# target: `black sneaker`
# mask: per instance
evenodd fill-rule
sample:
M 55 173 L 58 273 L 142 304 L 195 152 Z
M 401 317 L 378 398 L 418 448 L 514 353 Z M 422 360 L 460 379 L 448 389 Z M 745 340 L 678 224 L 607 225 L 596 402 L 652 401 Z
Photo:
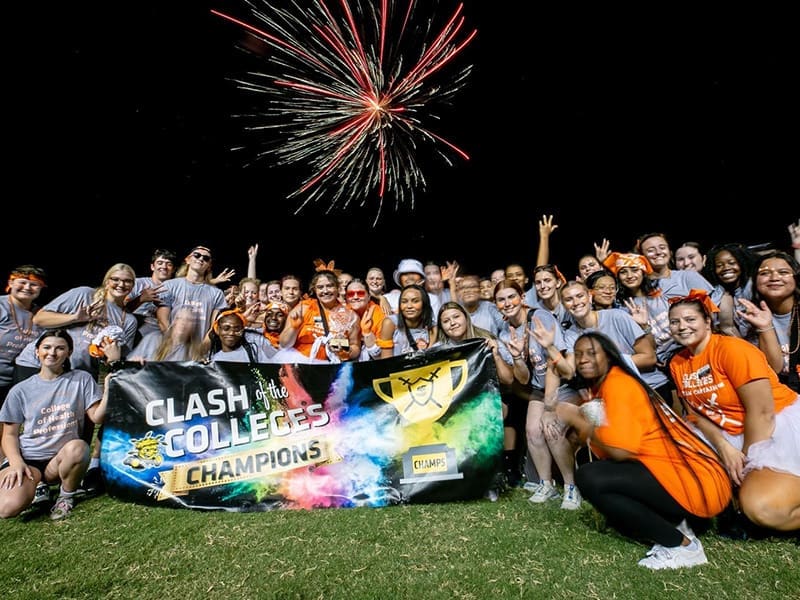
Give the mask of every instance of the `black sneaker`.
M 48 503 L 50 500 L 50 488 L 47 484 L 43 482 L 39 482 L 36 487 L 35 491 L 35 495 L 33 500 L 31 504 L 33 506 L 37 506 Z
M 86 495 L 91 496 L 97 495 L 103 493 L 105 490 L 105 485 L 102 476 L 101 470 L 99 467 L 89 468 L 85 475 L 81 487 L 85 492 Z

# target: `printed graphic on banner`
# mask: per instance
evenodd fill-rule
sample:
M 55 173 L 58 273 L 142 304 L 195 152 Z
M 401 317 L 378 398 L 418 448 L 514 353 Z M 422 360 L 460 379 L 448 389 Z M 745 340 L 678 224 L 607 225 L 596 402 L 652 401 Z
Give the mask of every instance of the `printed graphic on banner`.
M 480 340 L 448 348 L 435 348 L 419 353 L 375 361 L 330 365 L 148 362 L 144 367 L 131 363 L 109 380 L 109 406 L 102 439 L 102 466 L 109 494 L 125 500 L 162 506 L 238 511 L 365 506 L 378 507 L 401 503 L 451 501 L 482 497 L 492 484 L 500 462 L 503 432 L 499 390 L 491 354 Z

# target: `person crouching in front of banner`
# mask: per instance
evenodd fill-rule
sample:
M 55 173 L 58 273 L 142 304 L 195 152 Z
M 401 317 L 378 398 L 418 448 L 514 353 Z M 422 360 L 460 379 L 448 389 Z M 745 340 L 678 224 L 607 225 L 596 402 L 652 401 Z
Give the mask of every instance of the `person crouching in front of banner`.
M 50 499 L 50 485 L 60 484 L 57 498 L 50 512 L 51 519 L 59 520 L 68 516 L 72 510 L 78 488 L 89 466 L 90 456 L 89 444 L 81 437 L 86 415 L 93 423 L 100 424 L 104 419 L 108 395 L 108 374 L 102 391 L 89 371 L 79 369 L 71 370 L 69 360 L 73 350 L 73 339 L 65 329 L 52 329 L 44 332 L 35 343 L 37 357 L 41 365 L 40 372 L 12 386 L 0 413 L 0 420 L 3 424 L 2 447 L 7 457 L 0 468 L 0 519 L 17 516 L 33 504 L 47 503 Z M 109 341 L 104 347 L 105 356 L 112 362 L 120 359 L 121 351 L 118 341 Z M 42 415 L 47 415 L 48 426 L 41 426 Z
M 632 539 L 655 544 L 637 564 L 652 570 L 672 569 L 708 563 L 702 544 L 688 524 L 698 519 L 707 522 L 722 512 L 732 498 L 732 483 L 718 455 L 669 404 L 629 366 L 612 340 L 602 333 L 591 331 L 579 336 L 574 345 L 575 364 L 580 385 L 592 399 L 579 406 L 561 402 L 556 409 L 557 419 L 566 426 L 574 428 L 580 442 L 586 442 L 600 459 L 581 465 L 576 472 L 576 482 L 584 499 L 593 505 L 608 520 L 608 524 Z

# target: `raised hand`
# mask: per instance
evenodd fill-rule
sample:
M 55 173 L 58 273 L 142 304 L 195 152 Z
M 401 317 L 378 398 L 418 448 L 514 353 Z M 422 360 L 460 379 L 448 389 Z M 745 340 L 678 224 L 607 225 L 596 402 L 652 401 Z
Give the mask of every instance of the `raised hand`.
M 372 330 L 373 324 L 374 326 L 373 317 L 375 308 L 375 304 L 371 304 L 361 317 L 360 323 L 362 336 L 368 335 Z
M 594 243 L 595 255 L 601 263 L 609 256 L 610 252 L 610 242 L 604 237 L 600 244 Z
M 226 282 L 230 281 L 237 272 L 233 269 L 226 268 L 218 275 L 210 280 L 211 285 L 218 285 L 219 283 Z
M 539 222 L 539 233 L 540 237 L 548 237 L 558 228 L 558 224 L 553 224 L 553 215 L 543 215 Z
M 772 327 L 772 313 L 765 301 L 761 301 L 759 306 L 747 299 L 741 298 L 738 301 L 740 308 L 735 311 L 756 329 L 766 329 Z
M 625 308 L 626 307 L 636 323 L 643 327 L 647 325 L 649 321 L 649 315 L 646 304 L 638 304 L 631 298 L 626 298 L 624 301 Z
M 517 328 L 510 326 L 509 329 L 510 336 L 507 345 L 513 357 L 517 357 L 523 354 L 525 347 L 525 335 L 517 335 Z M 520 327 L 524 332 L 524 325 Z
M 539 318 L 534 316 L 532 322 L 533 327 L 528 329 L 529 334 L 544 348 L 546 348 L 553 344 L 555 339 L 555 326 L 551 329 L 547 329 L 543 324 Z

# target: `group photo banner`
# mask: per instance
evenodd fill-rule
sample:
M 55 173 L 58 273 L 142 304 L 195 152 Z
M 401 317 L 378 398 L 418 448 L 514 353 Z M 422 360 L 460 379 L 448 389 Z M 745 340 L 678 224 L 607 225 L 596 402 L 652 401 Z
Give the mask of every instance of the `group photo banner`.
M 333 364 L 271 364 L 172 362 L 129 363 L 109 380 L 109 401 L 101 438 L 101 466 L 109 495 L 120 500 L 165 507 L 249 512 L 279 509 L 309 509 L 442 502 L 481 498 L 492 487 L 502 459 L 503 427 L 500 393 L 492 354 L 481 339 L 463 344 L 374 361 Z

